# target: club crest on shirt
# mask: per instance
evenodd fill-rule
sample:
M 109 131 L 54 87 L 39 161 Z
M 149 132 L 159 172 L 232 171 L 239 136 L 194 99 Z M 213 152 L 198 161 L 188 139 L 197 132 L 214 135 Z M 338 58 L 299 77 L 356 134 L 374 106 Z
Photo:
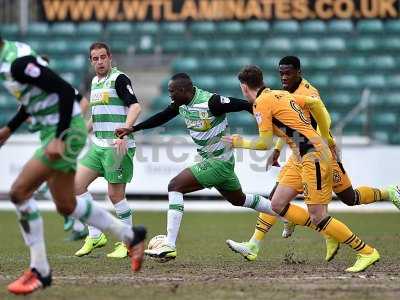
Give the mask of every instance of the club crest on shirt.
M 35 78 L 39 77 L 41 73 L 40 68 L 36 66 L 36 65 L 32 63 L 28 63 L 24 71 L 25 74 L 33 78 Z
M 255 115 L 256 120 L 258 124 L 261 124 L 262 120 L 261 113 L 260 112 L 256 112 Z
M 208 112 L 206 111 L 200 111 L 199 113 L 199 117 L 202 119 L 207 119 L 208 117 Z

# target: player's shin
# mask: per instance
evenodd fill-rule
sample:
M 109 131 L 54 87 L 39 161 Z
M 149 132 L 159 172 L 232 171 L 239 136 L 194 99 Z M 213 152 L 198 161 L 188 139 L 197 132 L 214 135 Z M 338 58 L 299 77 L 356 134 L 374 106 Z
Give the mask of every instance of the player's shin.
M 43 226 L 43 221 L 38 209 L 36 201 L 32 198 L 20 205 L 16 205 L 16 209 L 19 220 L 21 230 L 25 243 L 30 249 L 30 258 L 31 260 L 30 267 L 35 269 L 43 276 L 49 275 L 50 271 L 49 262 L 48 264 L 44 239 Z
M 388 193 L 386 190 L 369 187 L 365 186 L 362 186 L 355 189 L 356 198 L 357 202 L 356 204 L 366 204 L 373 203 L 379 201 L 386 200 L 389 198 Z
M 168 215 L 167 224 L 167 240 L 166 242 L 170 247 L 175 248 L 176 246 L 176 242 L 183 214 L 184 208 L 183 193 L 173 191 L 168 193 L 169 203 Z
M 284 219 L 281 217 L 273 211 L 271 205 L 271 200 L 267 199 L 260 195 L 250 194 L 246 194 L 245 203 L 244 201 L 243 207 L 246 207 L 251 208 L 259 212 L 268 214 L 272 216 L 275 216 L 281 219 Z
M 257 222 L 256 224 L 254 233 L 250 240 L 250 242 L 257 244 L 259 246 L 260 242 L 264 239 L 267 233 L 272 227 L 276 222 L 277 218 L 276 216 L 272 216 L 268 214 L 264 213 L 260 213 L 257 218 Z
M 118 219 L 114 217 L 108 212 L 104 209 L 99 206 L 93 201 L 91 199 L 91 195 L 87 192 L 77 197 L 77 204 L 72 216 L 79 219 L 83 222 L 93 226 L 97 228 L 102 231 L 109 231 L 115 235 L 119 239 L 127 243 L 131 242 L 133 238 L 133 234 L 131 226 L 125 224 Z

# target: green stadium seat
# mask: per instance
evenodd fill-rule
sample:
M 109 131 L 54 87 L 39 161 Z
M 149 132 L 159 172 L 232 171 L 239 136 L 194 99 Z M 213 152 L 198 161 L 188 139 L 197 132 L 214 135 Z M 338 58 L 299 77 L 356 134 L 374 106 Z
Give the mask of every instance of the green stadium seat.
M 379 44 L 377 40 L 373 38 L 369 37 L 360 37 L 362 38 L 354 39 L 348 42 L 348 45 L 349 49 L 357 51 L 363 51 L 367 52 L 374 51 L 378 49 L 379 49 Z
M 184 39 L 186 31 L 186 28 L 185 23 L 181 22 L 164 22 L 166 23 L 161 23 L 160 31 L 161 37 L 167 39 L 173 37 L 179 37 L 182 39 Z
M 270 30 L 270 26 L 268 22 L 266 21 L 261 21 L 255 20 L 253 21 L 249 21 L 245 22 L 243 28 L 246 35 L 246 36 L 253 37 L 265 37 L 269 34 Z
M 153 100 L 151 104 L 151 108 L 155 113 L 160 111 L 166 108 L 170 103 L 170 99 L 168 94 L 163 94 L 153 99 Z
M 161 43 L 161 49 L 163 53 L 179 53 L 184 52 L 185 49 L 184 49 L 186 42 L 183 44 L 181 40 L 169 39 L 165 40 L 164 39 Z
M 389 112 L 387 112 L 383 113 L 374 113 L 372 116 L 373 129 L 383 129 L 394 128 L 397 124 L 398 126 L 397 118 L 397 114 L 395 113 Z
M 360 78 L 354 75 L 350 74 L 345 74 L 347 75 L 338 76 L 334 79 L 332 81 L 332 86 L 338 89 L 357 89 L 361 88 L 360 82 Z
M 317 52 L 319 48 L 319 43 L 317 39 L 315 38 L 299 38 L 295 40 L 294 40 L 292 44 L 293 49 L 297 52 Z
M 326 22 L 319 20 L 308 20 L 310 21 L 306 21 L 302 22 L 301 27 L 302 32 L 306 35 L 311 35 L 313 36 L 321 34 L 325 34 L 327 30 L 327 27 Z
M 237 74 L 244 66 L 249 65 L 253 62 L 252 61 L 250 57 L 240 57 L 242 56 L 236 57 L 236 55 L 233 59 L 229 59 L 227 63 L 226 61 L 226 70 L 229 72 Z
M 330 77 L 327 75 L 322 73 L 318 74 L 318 73 L 313 75 L 311 84 L 317 88 L 318 89 L 324 89 L 330 86 Z
M 378 129 L 374 130 L 373 135 L 374 139 L 386 144 L 389 143 L 390 139 L 391 132 L 390 134 L 387 127 L 382 129 Z
M 376 19 L 374 20 L 361 20 L 357 22 L 356 26 L 356 30 L 361 34 L 380 34 L 384 32 L 384 28 L 383 23 L 381 20 Z
M 32 49 L 36 51 L 39 55 L 42 55 L 47 54 L 45 53 L 47 52 L 42 50 L 46 50 L 46 45 L 42 42 L 44 41 L 34 38 L 28 38 L 23 41 L 27 43 L 27 44 L 31 46 Z
M 361 79 L 362 83 L 365 87 L 376 88 L 384 88 L 386 84 L 386 81 L 384 76 L 379 74 L 374 74 L 372 75 L 364 75 Z
M 364 114 L 360 114 L 362 115 L 358 115 L 345 126 L 344 131 L 347 134 L 354 134 L 361 135 L 364 130 L 365 125 L 367 121 L 366 115 Z
M 360 100 L 360 98 L 359 94 L 355 93 L 341 92 L 336 92 L 323 99 L 324 100 L 325 100 L 327 105 L 329 104 L 330 107 L 334 107 L 335 109 L 343 111 L 347 111 L 358 104 Z
M 202 89 L 207 90 L 211 92 L 214 92 L 216 88 L 219 83 L 215 77 L 207 75 L 203 75 L 205 76 L 194 76 L 193 79 L 194 84 L 198 87 Z
M 9 39 L 14 40 L 12 39 L 17 39 L 19 35 L 19 28 L 17 24 L 1 24 L 0 28 L 0 32 L 5 39 Z
M 331 70 L 337 67 L 337 60 L 335 56 L 328 56 L 324 57 L 320 57 L 319 59 L 310 60 L 309 68 L 320 70 Z
M 129 22 L 109 22 L 111 23 L 107 23 L 106 26 L 105 31 L 107 35 L 112 36 L 112 35 L 123 36 L 128 37 L 128 36 L 133 34 L 133 24 Z
M 198 72 L 200 67 L 198 60 L 194 58 L 176 58 L 172 64 L 172 71 L 175 73 L 181 72 L 194 73 Z
M 396 53 L 396 55 L 399 50 L 400 52 L 400 39 L 396 38 L 385 38 L 380 40 L 380 48 L 386 52 L 388 51 L 392 51 Z
M 50 54 L 61 55 L 70 52 L 71 48 L 71 46 L 75 45 L 77 43 L 69 43 L 68 41 L 64 40 L 56 40 L 52 41 L 48 41 L 42 44 L 46 46 L 42 49 L 44 55 L 45 54 Z M 88 51 L 88 48 L 85 50 Z
M 266 73 L 268 74 L 264 74 L 264 81 L 267 87 L 274 89 L 281 89 L 281 85 L 280 81 L 279 76 L 276 75 L 278 74 L 269 75 L 272 73 Z
M 59 23 L 55 23 L 51 26 L 50 31 L 53 36 L 69 37 L 73 37 L 76 35 L 77 29 L 75 24 L 71 22 L 61 22 Z
M 256 55 L 260 50 L 262 46 L 262 41 L 259 39 L 245 39 L 243 40 L 237 40 L 235 43 L 235 48 L 239 54 L 240 53 L 241 53 L 249 55 Z
M 40 39 L 48 39 L 49 27 L 47 23 L 43 22 L 33 22 L 35 23 L 30 23 L 27 29 L 26 35 L 30 37 L 34 37 Z
M 226 55 L 234 53 L 235 49 L 235 45 L 233 41 L 234 40 L 230 40 L 227 39 L 223 40 L 217 40 L 213 42 L 208 44 L 208 52 L 211 54 L 221 54 Z
M 387 75 L 386 80 L 387 87 L 392 90 L 393 89 L 400 89 L 400 74 L 390 74 L 392 75 Z M 400 96 L 400 94 L 398 94 L 399 96 Z M 399 99 L 400 102 L 400 97 Z
M 217 30 L 217 34 L 222 36 L 223 37 L 232 37 L 239 36 L 243 34 L 243 27 L 241 23 L 237 21 L 230 21 L 226 22 L 221 22 L 217 23 L 216 30 Z
M 399 145 L 400 143 L 400 133 L 396 132 L 394 132 L 389 136 L 389 140 L 390 144 Z
M 217 91 L 224 95 L 225 95 L 229 96 L 232 90 L 239 90 L 240 92 L 240 87 L 239 82 L 235 75 L 230 75 L 228 76 L 219 76 L 216 78 L 217 84 L 216 82 L 216 87 Z
M 107 41 L 113 53 L 128 53 L 134 51 L 134 50 L 137 45 L 133 41 L 126 38 L 119 38 L 115 36 L 114 35 L 112 39 Z
M 391 56 L 387 55 L 383 55 L 382 56 L 378 56 L 370 57 L 367 61 L 368 63 L 368 67 L 372 70 L 377 70 L 388 71 L 392 69 L 396 68 L 396 63 L 395 59 Z
M 79 72 L 86 71 L 85 69 L 87 64 L 87 60 L 86 56 L 82 55 L 76 55 L 72 57 L 68 57 L 67 59 L 55 59 L 50 61 L 50 66 L 52 66 L 55 70 L 65 72 Z
M 396 19 L 398 20 L 390 20 L 386 21 L 384 25 L 385 29 L 385 32 L 388 33 L 399 34 L 400 32 L 400 20 Z
M 71 72 L 65 72 L 60 74 L 63 79 L 69 83 L 74 86 L 78 86 L 80 83 L 75 73 Z
M 216 26 L 214 22 L 192 22 L 189 28 L 192 36 L 192 38 L 201 37 L 208 37 L 213 36 L 216 32 Z
M 270 52 L 277 52 L 281 53 L 282 52 L 290 51 L 292 50 L 291 45 L 291 40 L 288 38 L 269 38 L 271 39 L 266 39 L 264 43 L 263 48 L 267 54 Z
M 339 37 L 336 37 L 332 38 L 325 38 L 319 41 L 319 46 L 322 52 L 341 52 L 346 50 L 346 43 L 344 39 Z
M 392 92 L 382 95 L 376 95 L 377 102 L 379 102 L 379 105 L 382 106 L 386 107 L 390 109 L 395 108 L 399 109 L 400 107 L 400 92 Z M 393 88 L 389 85 L 388 86 L 389 88 Z
M 0 91 L 0 109 L 2 112 L 1 116 L 3 114 L 4 110 L 11 110 L 17 108 L 17 102 L 8 92 L 4 91 Z M 9 120 L 10 119 L 6 120 L 9 121 Z
M 88 55 L 90 46 L 94 42 L 91 40 L 78 40 L 73 43 L 68 43 L 68 49 L 67 51 L 72 53 L 75 54 L 81 54 Z
M 338 66 L 340 70 L 356 72 L 358 71 L 362 71 L 366 70 L 367 66 L 367 61 L 366 57 L 362 56 L 348 56 L 350 57 L 345 57 L 338 59 Z
M 235 113 L 229 114 L 228 118 L 228 122 L 230 126 L 231 130 L 232 133 L 247 134 L 255 135 L 258 134 L 257 124 L 253 116 L 248 113 L 244 112 L 239 112 Z
M 349 34 L 353 33 L 354 29 L 353 22 L 349 20 L 332 20 L 328 22 L 328 31 L 335 34 Z
M 221 58 L 207 57 L 203 59 L 202 58 L 200 62 L 199 63 L 201 71 L 207 73 L 212 73 L 221 74 L 225 72 L 226 72 L 226 65 L 225 60 Z
M 192 40 L 187 42 L 184 46 L 184 52 L 189 55 L 204 55 L 208 50 L 208 42 L 205 40 L 200 39 L 198 40 Z
M 279 61 L 282 58 L 279 56 L 267 56 L 262 59 L 261 59 L 257 62 L 257 66 L 258 64 L 264 72 L 274 72 L 274 74 L 277 74 L 277 72 Z
M 136 23 L 134 27 L 134 31 L 136 36 L 141 36 L 145 35 L 156 36 L 159 32 L 159 27 L 158 23 L 154 22 L 138 22 L 140 23 Z
M 330 114 L 332 125 L 334 125 L 334 126 L 339 122 L 341 118 L 341 114 L 339 112 L 333 111 L 331 112 L 330 113 Z
M 155 42 L 154 37 L 146 35 L 145 36 L 141 36 L 138 43 L 136 47 L 136 51 L 139 53 L 145 54 L 154 53 L 155 49 Z
M 297 34 L 300 28 L 300 26 L 298 22 L 297 21 L 289 20 L 287 21 L 275 21 L 273 25 L 273 32 L 279 34 Z
M 85 23 L 80 23 L 77 28 L 77 35 L 80 37 L 89 37 L 95 39 L 99 38 L 101 35 L 103 30 L 102 25 L 101 23 L 97 22 L 87 22 Z

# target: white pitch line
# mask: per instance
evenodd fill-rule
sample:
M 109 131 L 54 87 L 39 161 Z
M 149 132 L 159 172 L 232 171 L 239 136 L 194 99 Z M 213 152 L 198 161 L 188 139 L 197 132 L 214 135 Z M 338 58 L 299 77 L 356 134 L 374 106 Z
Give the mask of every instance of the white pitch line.
M 190 200 L 185 202 L 185 211 L 198 212 L 249 212 L 253 210 L 241 207 L 235 207 L 226 201 L 222 200 L 204 201 Z M 399 211 L 391 202 L 382 202 L 350 207 L 338 201 L 333 201 L 329 206 L 329 212 L 343 212 L 362 213 L 397 212 Z M 168 201 L 155 201 L 151 200 L 147 201 L 139 200 L 141 201 L 135 201 L 129 200 L 129 205 L 136 211 L 166 211 L 168 208 Z M 55 206 L 53 202 L 48 200 L 37 201 L 40 211 L 55 211 Z M 0 201 L 0 211 L 16 210 L 15 209 L 14 205 L 9 201 Z M 114 209 L 110 201 L 95 201 L 102 206 L 110 210 Z M 305 207 L 304 202 L 296 200 L 294 203 Z

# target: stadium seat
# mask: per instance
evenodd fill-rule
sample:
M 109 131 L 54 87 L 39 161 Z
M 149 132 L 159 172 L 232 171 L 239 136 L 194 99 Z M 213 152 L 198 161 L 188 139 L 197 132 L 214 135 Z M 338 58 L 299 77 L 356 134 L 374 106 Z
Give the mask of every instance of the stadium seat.
M 278 75 L 274 73 L 275 74 L 269 73 L 265 73 L 264 76 L 264 81 L 267 87 L 274 89 L 281 89 L 281 85 L 280 80 Z
M 229 96 L 231 95 L 232 91 L 240 91 L 240 87 L 239 82 L 235 75 L 229 75 L 227 76 L 218 76 L 216 79 L 216 87 L 217 91 L 224 95 Z
M 357 30 L 359 34 L 379 34 L 383 33 L 384 29 L 384 28 L 383 24 L 381 20 L 376 19 L 374 20 L 361 20 L 357 22 L 356 26 L 356 30 Z
M 379 49 L 379 44 L 374 38 L 368 37 L 360 37 L 362 38 L 354 39 L 348 42 L 348 47 L 350 50 L 357 51 L 370 52 Z
M 257 65 L 259 65 L 265 73 L 266 72 L 272 72 L 275 74 L 277 74 L 278 64 L 281 57 L 279 56 L 268 56 L 264 57 L 258 61 L 257 60 Z
M 251 58 L 247 56 L 240 56 L 232 59 L 229 59 L 226 63 L 226 68 L 227 72 L 230 72 L 236 74 L 245 66 L 248 65 L 250 65 L 252 62 Z
M 88 39 L 89 40 L 82 39 L 84 40 L 77 40 L 76 42 L 72 43 L 68 43 L 68 51 L 74 54 L 81 54 L 88 55 L 90 46 L 91 46 L 92 42 L 92 40 Z
M 239 54 L 253 56 L 257 56 L 262 46 L 262 41 L 259 39 L 240 39 L 235 42 L 235 48 Z
M 94 40 L 98 39 L 101 36 L 102 32 L 102 24 L 98 22 L 87 22 L 85 23 L 80 23 L 77 28 L 77 33 L 79 37 L 85 37 L 90 38 Z
M 212 76 L 206 75 L 202 76 L 194 76 L 193 79 L 194 84 L 200 88 L 211 92 L 214 92 L 217 86 L 219 85 L 218 78 Z
M 338 66 L 341 70 L 353 72 L 358 72 L 365 71 L 367 67 L 367 59 L 363 56 L 346 56 L 348 57 L 339 58 L 338 61 Z
M 346 111 L 347 111 L 355 106 L 359 103 L 360 99 L 360 97 L 358 93 L 341 92 L 334 92 L 327 97 L 323 97 L 324 102 L 325 100 L 326 105 L 333 108 L 337 110 Z M 315 86 L 319 87 L 318 85 Z
M 51 26 L 50 31 L 50 32 L 53 36 L 62 37 L 71 37 L 71 38 L 75 36 L 77 30 L 75 24 L 71 22 L 58 22 L 60 23 L 55 23 Z
M 48 39 L 49 27 L 47 23 L 43 22 L 36 22 L 34 23 L 30 23 L 27 29 L 26 34 L 27 36 L 32 37 L 39 39 Z
M 147 35 L 143 36 L 141 36 L 136 47 L 136 52 L 138 53 L 145 54 L 154 53 L 155 49 L 155 42 L 154 37 Z
M 134 34 L 133 26 L 132 23 L 128 22 L 110 22 L 106 24 L 106 26 L 105 31 L 109 39 L 115 36 L 128 38 L 129 37 Z
M 266 53 L 267 54 L 271 52 L 277 52 L 279 53 L 292 50 L 291 46 L 291 42 L 289 38 L 269 38 L 271 39 L 266 39 L 263 45 L 263 49 Z
M 235 113 L 229 114 L 228 118 L 228 122 L 230 126 L 231 130 L 232 133 L 245 134 L 255 135 L 258 133 L 257 124 L 254 118 L 251 114 L 244 112 L 239 112 Z
M 332 20 L 328 22 L 328 30 L 330 33 L 337 34 L 351 34 L 355 31 L 354 30 L 353 22 L 349 20 Z
M 231 37 L 232 38 L 240 36 L 243 34 L 243 24 L 237 21 L 230 21 L 228 22 L 218 22 L 216 26 L 216 30 L 217 34 L 221 36 L 223 38 L 227 38 Z
M 162 40 L 163 39 L 171 39 L 169 38 L 177 39 L 181 39 L 181 40 L 185 39 L 186 29 L 185 23 L 181 22 L 164 22 L 166 23 L 161 23 L 160 28 L 159 34 Z
M 389 141 L 391 144 L 398 145 L 400 144 L 400 133 L 396 132 L 395 132 L 389 136 Z
M 371 69 L 375 70 L 379 70 L 386 71 L 396 68 L 396 62 L 393 56 L 385 55 L 381 55 L 383 56 L 375 56 L 371 57 L 366 61 L 368 61 L 368 65 Z
M 184 52 L 187 43 L 191 43 L 189 42 L 183 42 L 180 40 L 171 39 L 161 40 L 161 49 L 163 53 L 171 53 L 176 54 Z
M 65 54 L 72 50 L 72 46 L 77 44 L 75 43 L 69 43 L 68 41 L 64 40 L 55 40 L 53 41 L 49 41 L 43 42 L 44 47 L 42 48 L 43 54 L 51 54 L 60 55 Z M 88 51 L 89 47 L 86 49 L 86 53 Z
M 339 37 L 335 37 L 333 38 L 324 38 L 321 40 L 319 40 L 319 46 L 322 52 L 341 52 L 346 50 L 346 43 L 344 39 Z
M 318 74 L 318 73 L 313 75 L 311 84 L 320 90 L 320 89 L 324 89 L 330 86 L 330 77 L 327 75 L 322 73 Z
M 319 48 L 319 43 L 317 39 L 315 38 L 298 38 L 292 42 L 292 47 L 295 52 L 296 50 L 296 53 L 309 52 L 317 52 Z
M 226 71 L 226 64 L 224 59 L 222 58 L 211 57 L 208 57 L 204 58 L 199 61 L 199 65 L 202 72 L 207 73 L 216 73 L 216 75 L 220 75 Z
M 336 68 L 337 66 L 337 60 L 335 56 L 324 56 L 326 57 L 321 57 L 318 59 L 310 60 L 310 63 L 308 67 L 313 69 L 316 70 L 331 70 Z
M 172 64 L 172 69 L 173 73 L 184 72 L 191 73 L 195 73 L 199 71 L 200 66 L 197 59 L 193 58 L 176 58 Z
M 189 28 L 190 32 L 191 32 L 192 38 L 203 37 L 209 37 L 213 36 L 216 32 L 216 26 L 214 22 L 192 22 Z
M 400 89 L 400 74 L 391 74 L 386 76 L 386 80 L 387 88 L 392 90 L 395 89 Z M 399 99 L 399 106 L 400 104 L 400 98 Z M 398 94 L 399 96 L 400 96 L 400 94 Z
M 154 22 L 137 22 L 134 27 L 134 31 L 136 36 L 140 36 L 147 35 L 155 37 L 159 32 L 159 27 L 158 23 Z
M 385 113 L 374 113 L 372 114 L 372 118 L 373 128 L 376 129 L 387 129 L 394 128 L 397 124 L 398 126 L 397 117 L 397 113 L 387 112 Z
M 316 35 L 325 34 L 327 30 L 327 26 L 325 22 L 320 20 L 309 20 L 311 21 L 306 21 L 302 22 L 301 26 L 301 30 L 305 36 L 306 35 L 314 36 Z
M 186 42 L 183 48 L 186 55 L 202 56 L 203 55 L 207 52 L 208 48 L 208 42 L 205 40 L 200 39 L 198 40 L 191 40 Z
M 300 28 L 300 26 L 298 22 L 297 21 L 289 20 L 287 21 L 275 21 L 273 25 L 273 32 L 276 34 L 297 34 Z
M 156 113 L 166 108 L 170 103 L 170 99 L 168 94 L 163 94 L 153 99 L 153 100 L 151 104 L 151 108 L 154 113 Z
M 360 78 L 354 75 L 350 74 L 345 74 L 347 75 L 338 76 L 332 79 L 332 86 L 339 89 L 343 88 L 344 89 L 357 89 L 361 88 L 360 82 Z
M 365 74 L 361 79 L 362 83 L 365 87 L 376 88 L 384 88 L 386 83 L 384 75 L 376 74 L 369 75 Z
M 400 109 L 400 92 L 389 92 L 391 93 L 382 94 L 384 95 L 380 94 L 375 95 L 376 101 L 376 102 L 380 104 L 376 105 L 387 109 Z M 391 84 L 387 85 L 389 89 L 393 89 L 392 88 Z
M 268 22 L 266 21 L 261 21 L 255 20 L 253 21 L 249 21 L 245 22 L 243 27 L 245 35 L 251 37 L 263 37 L 265 38 L 270 32 L 270 26 Z
M 386 52 L 391 51 L 395 53 L 393 54 L 397 54 L 398 51 L 400 51 L 400 39 L 391 37 L 385 37 L 387 38 L 380 39 L 380 48 Z
M 136 40 L 132 40 L 125 38 L 119 38 L 115 36 L 112 36 L 114 37 L 110 40 L 107 40 L 107 43 L 108 42 L 112 52 L 115 53 L 128 53 L 134 51 L 135 47 L 137 47 L 137 44 L 135 44 Z
M 208 48 L 207 49 L 209 54 L 215 54 L 228 55 L 234 53 L 235 51 L 234 47 L 235 47 L 234 41 L 229 39 L 225 39 L 223 40 L 216 40 L 213 42 L 208 44 Z
M 5 39 L 9 39 L 14 40 L 12 39 L 17 39 L 19 35 L 19 28 L 17 24 L 1 24 L 0 28 L 0 32 Z
M 400 33 L 400 22 L 397 18 L 396 20 L 390 20 L 386 21 L 384 25 L 385 29 L 385 32 L 389 33 L 398 34 Z

